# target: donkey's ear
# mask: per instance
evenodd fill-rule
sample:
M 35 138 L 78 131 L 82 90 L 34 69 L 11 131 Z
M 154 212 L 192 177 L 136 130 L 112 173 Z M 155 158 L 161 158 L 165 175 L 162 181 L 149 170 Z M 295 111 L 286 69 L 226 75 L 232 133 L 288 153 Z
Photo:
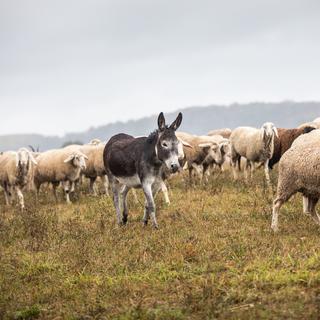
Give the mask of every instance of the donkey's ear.
M 160 131 L 164 131 L 165 129 L 165 120 L 163 112 L 161 112 L 158 117 L 158 128 Z
M 170 125 L 170 128 L 176 131 L 180 126 L 182 121 L 182 113 L 180 112 L 177 117 L 175 121 Z

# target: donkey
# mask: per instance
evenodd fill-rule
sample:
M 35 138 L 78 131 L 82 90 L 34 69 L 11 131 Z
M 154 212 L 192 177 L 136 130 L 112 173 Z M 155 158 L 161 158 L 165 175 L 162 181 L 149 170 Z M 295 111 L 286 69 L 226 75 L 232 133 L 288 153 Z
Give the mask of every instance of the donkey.
M 168 170 L 171 173 L 176 173 L 180 168 L 179 159 L 181 156 L 181 141 L 176 137 L 175 132 L 181 124 L 182 120 L 182 113 L 180 112 L 175 121 L 169 126 L 166 125 L 163 113 L 161 112 L 158 117 L 158 129 L 153 132 L 147 137 L 143 137 L 135 138 L 129 135 L 121 133 L 114 136 L 109 140 L 105 147 L 103 156 L 105 168 L 112 187 L 114 204 L 116 209 L 117 221 L 119 225 L 127 223 L 128 210 L 126 201 L 126 197 L 130 188 L 142 188 L 145 196 L 145 207 L 143 221 L 145 226 L 148 224 L 149 217 L 151 216 L 154 228 L 158 228 L 155 211 L 154 195 L 163 187 L 163 178 L 164 172 Z M 120 200 L 122 203 L 122 218 L 121 215 Z

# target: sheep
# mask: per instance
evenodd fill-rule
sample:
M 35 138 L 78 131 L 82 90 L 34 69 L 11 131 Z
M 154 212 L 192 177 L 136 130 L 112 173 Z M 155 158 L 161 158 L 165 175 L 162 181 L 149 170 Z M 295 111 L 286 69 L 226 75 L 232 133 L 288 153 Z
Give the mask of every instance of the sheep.
M 281 157 L 291 146 L 294 140 L 304 133 L 308 133 L 316 128 L 309 126 L 304 126 L 306 127 L 290 129 L 278 128 L 277 129 L 279 137 L 275 137 L 274 142 L 274 151 L 272 157 L 269 161 L 269 168 L 272 169 L 275 164 L 278 163 Z
M 182 166 L 187 166 L 189 173 L 189 178 L 191 182 L 193 170 L 194 170 L 202 177 L 200 170 L 201 165 L 202 166 L 204 161 L 209 160 L 213 160 L 218 163 L 221 162 L 222 158 L 221 152 L 218 143 L 213 141 L 212 137 L 206 136 L 197 136 L 193 135 L 183 132 L 177 132 L 176 136 L 183 141 L 189 144 L 192 148 L 184 146 L 184 154 L 185 156 L 182 162 Z
M 224 138 L 229 139 L 232 132 L 232 130 L 228 128 L 224 128 L 222 129 L 218 129 L 209 131 L 207 135 L 209 136 L 220 135 Z
M 318 170 L 319 166 L 320 152 L 320 130 L 315 130 L 307 134 L 302 135 L 296 139 L 289 150 L 284 153 L 279 163 L 279 174 L 276 198 L 275 199 L 273 205 L 273 210 L 271 227 L 275 232 L 278 231 L 278 217 L 281 206 L 292 197 L 291 196 L 298 192 L 302 193 L 304 198 L 304 212 L 310 214 L 317 224 L 320 224 L 320 218 L 315 209 L 317 203 L 320 197 L 320 171 Z
M 99 139 L 95 138 L 96 139 L 92 139 L 88 144 L 89 145 L 98 145 L 102 143 L 103 142 Z
M 230 137 L 231 147 L 231 157 L 234 179 L 238 179 L 238 176 L 236 168 L 236 164 L 240 162 L 241 156 L 245 158 L 247 162 L 245 170 L 245 178 L 248 179 L 248 168 L 251 167 L 251 177 L 253 172 L 255 162 L 263 163 L 265 171 L 265 175 L 268 185 L 270 185 L 270 180 L 268 163 L 273 154 L 274 148 L 274 136 L 278 137 L 277 129 L 273 123 L 267 122 L 259 129 L 250 127 L 239 127 L 234 129 Z
M 200 138 L 205 139 L 208 141 L 218 144 L 220 150 L 221 156 L 216 160 L 209 156 L 204 160 L 202 164 L 203 170 L 203 175 L 204 177 L 209 167 L 214 167 L 212 166 L 217 165 L 222 171 L 222 166 L 227 160 L 229 156 L 230 158 L 230 143 L 229 139 L 223 138 L 223 136 L 219 135 L 214 135 L 210 136 L 200 136 Z
M 314 121 L 310 122 L 304 123 L 298 126 L 298 128 L 312 127 L 316 129 L 320 129 L 320 123 L 317 121 Z M 317 120 L 316 118 L 315 120 Z
M 73 151 L 65 149 L 54 149 L 41 153 L 37 158 L 38 165 L 36 166 L 34 174 L 34 183 L 36 190 L 37 198 L 41 185 L 46 182 L 53 184 L 53 193 L 57 201 L 56 187 L 57 188 L 61 182 L 64 191 L 67 203 L 71 203 L 69 195 L 70 191 L 70 185 L 79 178 L 81 171 L 85 169 L 86 165 L 87 156 L 79 151 Z
M 5 152 L 0 155 L 0 184 L 4 190 L 5 198 L 7 206 L 11 203 L 11 199 L 12 191 L 15 191 L 18 197 L 20 206 L 23 211 L 24 207 L 25 209 L 24 198 L 22 191 L 32 177 L 33 172 L 32 168 L 38 163 L 33 156 L 30 151 L 25 148 L 20 148 L 17 152 L 11 151 Z
M 109 196 L 109 190 L 108 192 L 109 184 L 108 179 L 106 173 L 103 161 L 103 152 L 105 147 L 105 143 L 97 143 L 97 138 L 93 143 L 91 142 L 86 145 L 72 145 L 65 147 L 66 150 L 75 151 L 79 151 L 87 156 L 88 160 L 86 162 L 86 167 L 82 170 L 81 174 L 90 180 L 89 190 L 91 194 L 95 195 L 97 194 L 96 189 L 94 185 L 97 177 L 100 177 L 103 183 L 104 187 L 104 193 Z M 72 190 L 73 192 L 74 187 L 73 185 Z

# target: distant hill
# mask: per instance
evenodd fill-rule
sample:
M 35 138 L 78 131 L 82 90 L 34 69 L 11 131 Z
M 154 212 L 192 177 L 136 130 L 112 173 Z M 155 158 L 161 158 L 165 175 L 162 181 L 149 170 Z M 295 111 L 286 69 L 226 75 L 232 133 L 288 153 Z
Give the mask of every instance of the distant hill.
M 295 127 L 304 122 L 312 121 L 315 118 L 320 116 L 320 102 L 298 102 L 287 101 L 279 103 L 265 103 L 235 104 L 228 106 L 222 106 L 214 105 L 203 107 L 191 107 L 182 109 L 165 115 L 168 120 L 172 121 L 180 110 L 183 114 L 183 121 L 180 130 L 198 134 L 205 134 L 210 130 L 218 128 L 228 127 L 232 129 L 238 126 L 249 126 L 260 127 L 264 122 L 269 121 L 275 123 L 277 127 L 291 128 Z M 41 151 L 53 148 L 60 147 L 68 141 L 81 141 L 85 143 L 95 138 L 106 140 L 116 133 L 124 132 L 135 136 L 142 135 L 146 135 L 156 128 L 156 119 L 157 115 L 136 120 L 132 120 L 127 122 L 117 122 L 97 127 L 93 127 L 84 132 L 74 133 L 69 133 L 62 137 L 54 136 L 46 136 L 34 134 L 4 135 L 0 137 L 0 151 L 19 149 L 21 147 L 31 145 L 35 147 L 39 147 Z

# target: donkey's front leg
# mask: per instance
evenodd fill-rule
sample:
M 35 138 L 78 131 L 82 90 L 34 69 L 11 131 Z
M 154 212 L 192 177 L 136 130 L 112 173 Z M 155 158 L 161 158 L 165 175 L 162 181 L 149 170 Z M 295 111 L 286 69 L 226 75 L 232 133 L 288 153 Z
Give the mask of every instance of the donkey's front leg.
M 143 189 L 146 200 L 145 214 L 144 217 L 144 224 L 146 225 L 148 221 L 148 216 L 151 216 L 153 222 L 153 226 L 158 229 L 158 225 L 156 220 L 155 209 L 155 205 L 152 190 L 152 184 L 148 183 L 144 183 L 143 185 Z

